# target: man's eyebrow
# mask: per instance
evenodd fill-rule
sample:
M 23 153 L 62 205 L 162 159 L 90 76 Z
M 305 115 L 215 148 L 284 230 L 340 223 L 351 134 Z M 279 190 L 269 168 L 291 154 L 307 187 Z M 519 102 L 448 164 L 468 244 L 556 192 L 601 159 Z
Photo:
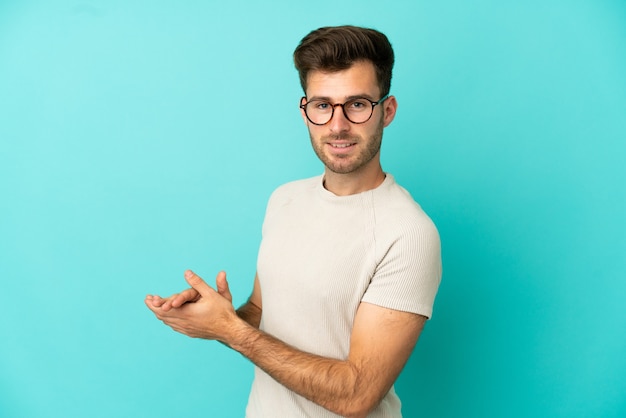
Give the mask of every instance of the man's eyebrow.
M 330 102 L 330 98 L 325 96 L 313 96 L 311 97 L 307 97 L 307 101 L 311 101 L 315 100 L 324 101 Z
M 371 95 L 367 94 L 360 94 L 356 95 L 346 96 L 344 102 L 356 99 L 364 99 L 362 98 L 368 99 L 372 101 L 375 101 Z M 333 102 L 331 98 L 327 96 L 313 96 L 309 98 L 307 98 L 307 101 L 311 101 L 315 100 L 324 101 L 331 103 Z M 340 102 L 335 102 L 338 103 Z

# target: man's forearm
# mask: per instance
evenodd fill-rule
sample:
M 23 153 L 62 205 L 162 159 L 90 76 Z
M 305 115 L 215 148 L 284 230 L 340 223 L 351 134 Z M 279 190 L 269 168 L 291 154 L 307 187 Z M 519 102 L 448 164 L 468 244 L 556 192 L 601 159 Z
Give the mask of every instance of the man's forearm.
M 227 343 L 230 347 L 242 354 L 284 386 L 315 403 L 335 413 L 345 416 L 366 416 L 367 412 L 378 404 L 381 399 L 372 399 L 372 395 L 367 389 L 367 379 L 363 378 L 359 366 L 346 361 L 331 359 L 300 351 L 266 333 L 254 328 L 254 323 L 249 326 L 241 323 L 235 331 L 235 335 L 231 342 Z
M 248 301 L 239 308 L 238 308 L 236 312 L 238 316 L 254 328 L 258 329 L 260 325 L 262 309 L 249 300 Z

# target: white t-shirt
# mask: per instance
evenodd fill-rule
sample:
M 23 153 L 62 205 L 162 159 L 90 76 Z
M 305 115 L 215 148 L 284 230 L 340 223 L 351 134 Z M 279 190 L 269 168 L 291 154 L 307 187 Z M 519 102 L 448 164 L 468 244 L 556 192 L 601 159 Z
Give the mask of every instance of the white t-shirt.
M 352 326 L 359 303 L 365 302 L 391 309 L 415 313 L 431 317 L 433 304 L 441 278 L 441 257 L 439 236 L 434 224 L 406 190 L 397 184 L 388 173 L 383 183 L 375 189 L 350 196 L 337 196 L 323 188 L 323 176 L 292 182 L 281 186 L 272 194 L 267 207 L 257 267 L 263 306 L 260 329 L 298 349 L 325 357 L 344 360 L 348 356 Z M 255 376 L 246 413 L 247 418 L 290 417 L 338 417 L 332 413 L 282 386 L 259 368 L 255 368 Z M 400 417 L 400 402 L 393 388 L 369 417 Z

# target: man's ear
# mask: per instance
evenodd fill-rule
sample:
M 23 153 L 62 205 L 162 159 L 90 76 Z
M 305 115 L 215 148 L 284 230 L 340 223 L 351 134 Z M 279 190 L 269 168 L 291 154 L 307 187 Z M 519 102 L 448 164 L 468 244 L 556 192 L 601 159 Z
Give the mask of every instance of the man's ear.
M 384 114 L 383 120 L 384 124 L 383 126 L 386 127 L 392 122 L 395 117 L 397 109 L 398 104 L 395 96 L 390 96 L 382 103 Z
M 307 125 L 308 127 L 308 120 L 305 112 L 303 108 L 301 107 L 300 108 L 301 115 L 306 126 Z M 306 98 L 305 96 L 301 98 L 300 103 L 300 107 L 307 102 Z

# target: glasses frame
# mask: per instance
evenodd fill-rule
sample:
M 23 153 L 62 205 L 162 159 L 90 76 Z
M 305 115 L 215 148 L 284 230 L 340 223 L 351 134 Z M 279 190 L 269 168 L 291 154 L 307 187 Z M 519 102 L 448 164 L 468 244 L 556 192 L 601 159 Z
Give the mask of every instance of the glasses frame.
M 329 102 L 328 103 L 332 108 L 330 116 L 328 121 L 324 123 L 317 123 L 311 120 L 307 112 L 306 107 L 308 104 L 314 101 L 320 101 L 324 102 L 326 100 L 313 99 L 315 100 L 307 101 L 306 95 L 302 97 L 300 101 L 304 100 L 305 102 L 298 106 L 304 111 L 305 115 L 309 121 L 313 124 L 318 126 L 322 126 L 327 124 L 331 122 L 334 115 L 335 108 L 338 106 L 341 107 L 345 118 L 351 123 L 356 124 L 362 124 L 367 122 L 370 120 L 377 105 L 382 103 L 391 96 L 387 94 L 377 101 L 373 101 L 369 99 L 364 97 L 360 97 L 354 98 L 342 103 L 333 104 Z M 355 122 L 350 119 L 347 114 L 345 108 L 346 104 L 360 99 L 364 99 L 371 103 L 371 112 L 369 116 L 365 121 L 359 122 Z

